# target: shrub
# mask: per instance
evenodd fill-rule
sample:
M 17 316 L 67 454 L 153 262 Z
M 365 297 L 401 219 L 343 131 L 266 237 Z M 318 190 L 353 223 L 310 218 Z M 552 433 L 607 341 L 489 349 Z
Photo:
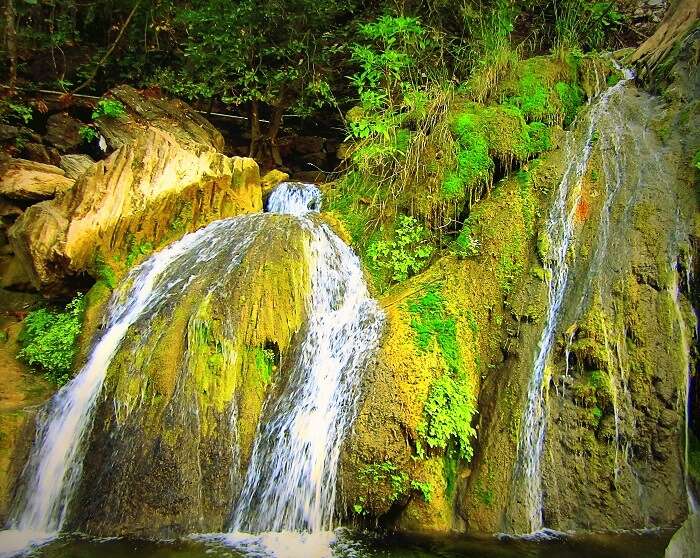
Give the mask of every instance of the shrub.
M 84 297 L 79 293 L 65 308 L 62 312 L 44 308 L 30 312 L 25 319 L 19 339 L 22 348 L 18 354 L 18 358 L 37 370 L 43 372 L 46 378 L 60 386 L 66 383 L 70 379 L 72 366 L 76 351 L 76 342 L 81 330 L 85 305 Z
M 471 439 L 476 433 L 470 424 L 476 411 L 476 401 L 470 381 L 464 371 L 457 336 L 455 319 L 447 312 L 442 295 L 436 289 L 432 289 L 420 298 L 409 303 L 408 310 L 414 316 L 410 324 L 416 334 L 415 341 L 420 351 L 428 351 L 434 338 L 442 354 L 447 368 L 446 372 L 431 384 L 424 406 L 423 418 L 417 429 L 420 439 L 417 443 L 417 453 L 420 458 L 426 458 L 424 443 L 428 448 L 444 450 L 445 454 L 469 461 L 473 454 Z
M 402 215 L 398 219 L 394 237 L 391 241 L 379 240 L 370 244 L 367 250 L 367 255 L 373 265 L 381 269 L 388 270 L 393 281 L 399 282 L 420 271 L 424 268 L 435 248 L 430 244 L 428 232 L 416 219 L 410 216 Z

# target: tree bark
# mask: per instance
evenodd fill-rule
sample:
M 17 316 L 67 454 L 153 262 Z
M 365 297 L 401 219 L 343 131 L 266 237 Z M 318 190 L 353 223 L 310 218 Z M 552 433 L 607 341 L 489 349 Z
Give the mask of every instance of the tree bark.
M 251 100 L 249 107 L 249 125 L 251 138 L 250 140 L 249 157 L 254 158 L 258 157 L 259 146 L 261 137 L 259 113 L 259 103 L 255 100 Z
M 677 42 L 683 39 L 686 34 L 700 18 L 700 2 L 696 0 L 676 0 L 669 8 L 663 20 L 653 35 L 637 48 L 630 58 L 630 62 L 638 67 L 641 75 L 652 75 L 660 64 L 667 56 Z
M 281 166 L 283 163 L 279 148 L 278 139 L 278 135 L 281 128 L 285 106 L 278 103 L 273 109 L 270 126 L 268 133 L 271 155 L 273 161 L 276 166 Z
M 5 39 L 7 48 L 9 65 L 9 85 L 11 92 L 15 88 L 17 77 L 17 57 L 16 34 L 15 22 L 16 14 L 14 4 L 14 0 L 5 0 Z

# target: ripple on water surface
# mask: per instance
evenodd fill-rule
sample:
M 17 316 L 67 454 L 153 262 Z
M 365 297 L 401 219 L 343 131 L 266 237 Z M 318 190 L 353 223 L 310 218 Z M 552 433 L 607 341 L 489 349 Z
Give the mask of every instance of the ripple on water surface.
M 44 558 L 302 558 L 578 558 L 662 558 L 671 533 L 585 535 L 537 542 L 524 540 L 499 540 L 495 537 L 480 538 L 454 537 L 415 537 L 393 536 L 381 537 L 352 533 L 346 530 L 338 530 L 334 533 L 328 532 L 311 535 L 296 533 L 266 533 L 259 535 L 235 534 L 217 534 L 196 536 L 192 539 L 173 542 L 154 542 L 119 539 L 99 540 L 62 538 L 36 551 L 33 556 Z

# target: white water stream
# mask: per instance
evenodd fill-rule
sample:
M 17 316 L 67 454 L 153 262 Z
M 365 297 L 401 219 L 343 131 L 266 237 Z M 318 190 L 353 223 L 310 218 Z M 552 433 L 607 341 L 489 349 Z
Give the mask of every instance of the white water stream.
M 358 257 L 324 224 L 320 224 L 303 215 L 320 207 L 320 192 L 312 186 L 284 182 L 271 196 L 267 206 L 271 212 L 294 214 L 311 234 L 308 265 L 312 275 L 312 291 L 309 303 L 309 320 L 286 385 L 280 396 L 268 404 L 258 432 L 242 493 L 231 515 L 232 538 L 249 546 L 251 537 L 241 532 L 274 532 L 254 539 L 272 552 L 290 543 L 283 532 L 296 532 L 294 545 L 313 535 L 314 544 L 328 551 L 333 529 L 337 466 L 342 441 L 355 415 L 364 365 L 378 343 L 383 322 L 382 312 L 366 290 Z M 70 503 L 81 477 L 85 443 L 90 434 L 95 407 L 110 364 L 131 325 L 153 313 L 156 307 L 179 296 L 191 282 L 232 273 L 257 234 L 264 234 L 268 215 L 253 215 L 218 221 L 179 240 L 134 269 L 111 299 L 105 331 L 93 346 L 86 366 L 52 398 L 37 421 L 36 439 L 21 480 L 22 488 L 14 503 L 8 529 L 0 533 L 0 554 L 10 556 L 55 539 L 64 526 Z M 211 282 L 209 290 L 218 288 L 218 281 Z
M 626 85 L 633 77 L 632 72 L 627 72 L 624 79 L 601 94 L 592 104 L 586 115 L 586 120 L 583 124 L 584 135 L 581 141 L 576 141 L 572 132 L 568 135 L 565 152 L 566 169 L 558 187 L 555 200 L 549 214 L 546 229 L 550 244 L 546 265 L 550 273 L 548 284 L 548 306 L 544 327 L 539 341 L 537 353 L 528 385 L 526 404 L 522 421 L 514 479 L 524 485 L 524 502 L 530 534 L 543 529 L 542 500 L 541 458 L 544 445 L 546 418 L 546 393 L 548 381 L 546 367 L 555 337 L 569 280 L 569 259 L 576 231 L 576 212 L 580 199 L 583 181 L 596 138 L 598 123 L 607 116 L 611 100 L 622 93 Z

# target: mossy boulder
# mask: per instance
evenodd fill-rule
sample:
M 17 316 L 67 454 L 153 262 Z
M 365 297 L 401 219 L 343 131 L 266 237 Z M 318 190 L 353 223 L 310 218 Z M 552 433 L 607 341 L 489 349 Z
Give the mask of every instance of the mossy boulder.
M 284 215 L 248 216 L 241 226 L 253 241 L 242 245 L 239 263 L 231 270 L 231 254 L 221 252 L 208 262 L 216 271 L 212 277 L 196 275 L 179 296 L 167 298 L 131 327 L 109 367 L 85 459 L 83 481 L 72 507 L 71 526 L 95 535 L 127 534 L 148 537 L 173 537 L 193 532 L 224 531 L 231 505 L 241 488 L 261 412 L 269 392 L 286 381 L 282 375 L 294 350 L 297 334 L 305 324 L 311 287 L 308 267 L 310 234 L 297 219 Z

